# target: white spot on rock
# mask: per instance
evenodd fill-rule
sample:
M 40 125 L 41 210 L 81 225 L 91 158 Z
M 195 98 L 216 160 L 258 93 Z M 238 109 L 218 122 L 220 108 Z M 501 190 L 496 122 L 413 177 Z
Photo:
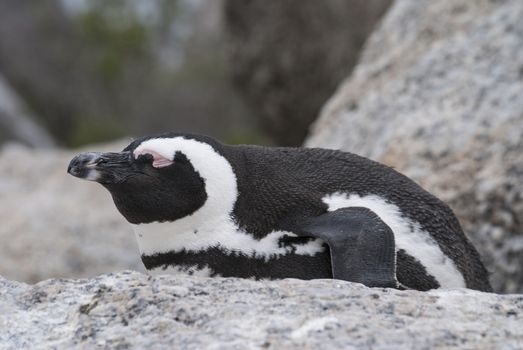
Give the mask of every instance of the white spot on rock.
M 322 317 L 310 320 L 309 320 L 300 327 L 294 330 L 291 334 L 291 339 L 298 339 L 306 337 L 310 332 L 316 332 L 325 330 L 328 324 L 339 324 L 338 318 L 332 317 Z

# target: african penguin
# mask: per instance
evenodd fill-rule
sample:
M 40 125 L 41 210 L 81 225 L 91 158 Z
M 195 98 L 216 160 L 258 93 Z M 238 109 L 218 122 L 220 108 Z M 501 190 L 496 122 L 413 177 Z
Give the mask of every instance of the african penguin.
M 477 252 L 465 236 L 456 218 L 448 206 L 421 188 L 411 180 L 387 166 L 347 152 L 315 148 L 280 148 L 243 145 L 226 145 L 206 136 L 177 133 L 168 133 L 137 139 L 119 153 L 82 153 L 71 161 L 67 172 L 77 177 L 98 182 L 108 189 L 118 210 L 133 225 L 144 265 L 151 272 L 183 272 L 213 276 L 228 276 L 261 279 L 297 278 L 301 279 L 334 278 L 362 283 L 371 287 L 407 288 L 421 290 L 464 287 L 485 291 L 491 290 L 486 271 Z

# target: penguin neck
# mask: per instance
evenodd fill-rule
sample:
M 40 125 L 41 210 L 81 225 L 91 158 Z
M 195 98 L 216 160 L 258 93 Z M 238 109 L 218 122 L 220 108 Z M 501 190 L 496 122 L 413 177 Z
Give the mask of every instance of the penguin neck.
M 230 162 L 208 144 L 194 140 L 184 140 L 172 139 L 167 141 L 172 143 L 171 147 L 184 153 L 197 171 L 204 181 L 207 198 L 205 204 L 190 215 L 173 221 L 157 222 L 133 225 L 141 255 L 149 255 L 186 250 L 200 250 L 218 243 L 221 233 L 230 233 L 239 230 L 232 217 L 232 213 L 238 196 L 237 179 Z
M 228 215 L 223 215 L 211 217 L 205 215 L 205 210 L 195 212 L 193 215 L 171 222 L 156 222 L 145 224 L 132 225 L 134 230 L 141 255 L 147 256 L 171 252 L 190 251 L 200 251 L 212 247 L 220 245 L 222 237 L 238 230 L 232 218 Z

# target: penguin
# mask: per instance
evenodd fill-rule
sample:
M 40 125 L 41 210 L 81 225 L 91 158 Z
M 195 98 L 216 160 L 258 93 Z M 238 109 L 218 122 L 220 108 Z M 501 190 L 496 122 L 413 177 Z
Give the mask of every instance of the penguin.
M 457 219 L 449 207 L 408 178 L 388 166 L 348 152 L 317 148 L 291 148 L 248 145 L 227 145 L 207 136 L 182 133 L 165 133 L 135 139 L 121 152 L 98 153 L 94 152 L 82 153 L 71 160 L 67 171 L 73 176 L 99 183 L 109 191 L 118 210 L 134 228 L 143 264 L 150 273 L 184 273 L 214 276 L 266 279 L 296 278 L 301 279 L 334 278 L 363 284 L 369 287 L 426 290 L 438 288 L 468 288 L 483 291 L 491 291 L 487 273 L 478 253 L 463 232 Z

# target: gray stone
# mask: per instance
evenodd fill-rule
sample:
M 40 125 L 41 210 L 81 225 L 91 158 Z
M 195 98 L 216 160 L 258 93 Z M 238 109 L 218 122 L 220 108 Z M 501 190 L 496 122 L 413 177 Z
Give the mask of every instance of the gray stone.
M 341 86 L 325 107 L 306 145 L 344 149 L 388 164 L 416 180 L 425 188 L 450 204 L 458 216 L 466 232 L 481 253 L 490 271 L 494 289 L 506 292 L 523 292 L 523 161 L 523 44 L 523 2 L 519 0 L 494 1 L 444 0 L 397 0 L 385 18 L 380 28 L 373 33 L 352 76 Z
M 330 349 L 517 349 L 523 347 L 523 328 L 520 323 L 523 312 L 523 295 L 498 295 L 466 290 L 441 290 L 424 292 L 366 288 L 362 285 L 333 280 L 302 281 L 290 279 L 278 281 L 258 281 L 228 278 L 206 278 L 182 275 L 150 277 L 137 272 L 124 271 L 100 276 L 89 280 L 48 280 L 32 285 L 0 279 L 0 349 L 95 348 L 199 349 L 264 348 L 287 349 L 319 348 Z

